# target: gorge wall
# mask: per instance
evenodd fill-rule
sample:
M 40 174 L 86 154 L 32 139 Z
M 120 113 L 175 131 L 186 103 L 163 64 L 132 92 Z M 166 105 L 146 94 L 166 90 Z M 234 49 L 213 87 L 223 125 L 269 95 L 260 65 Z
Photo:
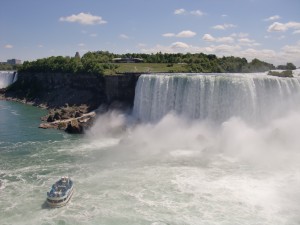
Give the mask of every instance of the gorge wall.
M 108 105 L 116 101 L 119 101 L 130 106 L 133 106 L 135 87 L 136 83 L 140 74 L 129 74 L 109 76 L 102 76 L 83 74 L 69 74 L 47 73 L 19 73 L 17 82 L 16 82 L 6 91 L 5 96 L 7 98 L 14 98 L 32 103 L 36 105 L 44 105 L 50 108 L 61 107 L 67 104 L 70 105 L 81 105 L 86 104 L 89 108 L 89 110 L 93 110 L 97 108 L 102 104 L 106 104 Z

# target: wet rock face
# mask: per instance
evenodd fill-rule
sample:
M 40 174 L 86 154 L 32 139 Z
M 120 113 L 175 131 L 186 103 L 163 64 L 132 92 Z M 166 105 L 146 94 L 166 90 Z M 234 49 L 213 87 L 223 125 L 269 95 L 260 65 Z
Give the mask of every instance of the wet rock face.
M 53 121 L 58 120 L 62 119 L 61 118 L 60 114 L 57 112 L 55 112 L 53 116 Z
M 26 73 L 22 72 L 18 75 L 18 79 L 9 90 L 5 91 L 4 98 L 13 98 L 21 100 L 22 99 L 26 102 L 30 102 L 34 105 L 44 106 L 51 109 L 63 107 L 67 102 L 71 106 L 88 105 L 88 112 L 97 109 L 100 105 L 105 104 L 110 105 L 112 102 L 117 101 L 123 102 L 131 106 L 133 105 L 135 92 L 135 87 L 138 79 L 141 74 L 128 74 L 105 76 L 98 75 L 78 74 L 42 73 Z
M 71 120 L 73 121 L 68 122 L 67 127 L 65 130 L 67 133 L 76 134 L 82 134 L 84 130 L 82 125 L 76 120 Z
M 75 74 L 45 73 L 28 73 L 20 72 L 18 81 L 5 93 L 5 97 L 9 97 L 19 99 L 24 99 L 28 102 L 33 102 L 34 105 L 44 105 L 48 108 L 58 108 L 62 107 L 66 104 L 79 106 L 84 104 L 89 106 L 89 111 L 96 109 L 98 106 L 107 101 L 105 90 L 105 82 L 103 76 L 83 74 Z
M 92 112 L 103 113 L 108 110 L 118 110 L 125 111 L 130 110 L 133 105 L 135 92 L 135 86 L 139 77 L 142 74 L 127 74 L 107 76 L 82 74 L 67 74 L 49 73 L 20 73 L 18 80 L 12 87 L 1 95 L 5 99 L 9 99 L 49 109 L 49 114 L 40 119 L 44 122 L 39 126 L 44 129 L 51 128 L 56 128 L 71 133 L 82 133 L 92 125 L 94 116 L 85 116 Z M 76 118 L 76 122 L 69 122 Z
M 55 121 L 53 115 L 49 115 L 47 119 L 47 122 L 54 122 Z

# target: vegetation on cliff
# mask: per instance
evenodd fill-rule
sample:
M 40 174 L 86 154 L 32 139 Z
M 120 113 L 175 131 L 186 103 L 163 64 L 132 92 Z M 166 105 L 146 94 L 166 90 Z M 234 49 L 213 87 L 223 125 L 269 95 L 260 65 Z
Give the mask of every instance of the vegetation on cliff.
M 293 77 L 293 74 L 291 70 L 286 70 L 284 71 L 280 71 L 282 72 L 276 71 L 270 71 L 269 70 L 268 75 L 280 77 Z
M 19 65 L 12 65 L 5 63 L 0 63 L 0 72 L 1 70 L 4 71 L 16 70 L 21 66 Z
M 261 72 L 275 69 L 274 65 L 255 59 L 249 62 L 244 58 L 229 56 L 231 57 L 223 57 L 219 58 L 215 55 L 199 53 L 192 54 L 190 53 L 185 54 L 179 53 L 174 54 L 170 53 L 142 54 L 131 53 L 125 54 L 115 54 L 105 51 L 98 51 L 96 52 L 87 52 L 82 58 L 76 57 L 65 57 L 59 56 L 40 59 L 31 62 L 25 61 L 19 69 L 22 72 L 45 72 L 68 73 L 77 74 L 82 73 L 104 75 L 131 72 L 196 72 L 215 73 L 230 72 L 234 73 L 239 72 Z M 113 63 L 113 58 L 139 58 L 143 59 L 143 63 Z
M 19 72 L 42 72 L 65 73 L 71 73 L 76 74 L 80 73 L 97 74 L 103 74 L 105 70 L 110 69 L 114 69 L 116 65 L 105 63 L 100 63 L 96 57 L 92 54 L 86 53 L 81 59 L 77 57 L 64 57 L 60 56 L 54 57 L 54 56 L 47 58 L 39 59 L 35 61 L 30 62 L 26 61 L 23 63 L 22 67 L 19 68 Z
M 281 65 L 277 66 L 277 69 L 282 70 L 295 70 L 296 68 L 296 66 L 292 63 L 288 63 L 285 65 Z

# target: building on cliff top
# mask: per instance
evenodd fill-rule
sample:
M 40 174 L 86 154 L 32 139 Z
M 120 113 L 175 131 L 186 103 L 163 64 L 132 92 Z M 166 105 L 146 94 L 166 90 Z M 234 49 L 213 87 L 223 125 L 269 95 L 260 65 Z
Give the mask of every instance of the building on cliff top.
M 112 59 L 113 62 L 118 63 L 138 63 L 143 62 L 143 59 L 139 58 L 116 58 Z
M 75 57 L 76 58 L 80 59 L 81 57 L 79 53 L 80 52 L 76 52 Z
M 7 64 L 14 65 L 18 65 L 22 64 L 22 61 L 17 59 L 9 59 L 8 61 L 7 59 Z

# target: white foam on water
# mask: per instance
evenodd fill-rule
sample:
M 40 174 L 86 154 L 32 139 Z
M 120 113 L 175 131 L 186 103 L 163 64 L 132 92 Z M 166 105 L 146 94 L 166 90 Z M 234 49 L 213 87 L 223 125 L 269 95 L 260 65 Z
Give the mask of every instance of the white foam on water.
M 11 111 L 12 114 L 16 116 L 20 116 L 20 114 L 15 111 Z
M 259 127 L 250 125 L 235 117 L 225 122 L 220 128 L 208 129 L 206 124 L 196 122 L 192 123 L 172 115 L 168 115 L 155 125 L 151 124 L 139 125 L 129 130 L 129 135 L 123 135 L 119 146 L 115 146 L 114 150 L 121 154 L 122 150 L 126 152 L 123 159 L 127 167 L 119 161 L 112 168 L 111 175 L 106 176 L 119 181 L 117 186 L 125 180 L 124 184 L 130 186 L 121 193 L 113 193 L 114 199 L 125 199 L 128 204 L 134 204 L 133 210 L 148 221 L 157 221 L 157 215 L 161 216 L 160 220 L 172 224 L 295 224 L 299 221 L 297 200 L 300 192 L 294 188 L 299 185 L 299 177 L 294 171 L 298 171 L 300 155 L 297 147 L 300 144 L 298 140 L 300 114 L 295 111 L 270 122 L 267 126 Z M 113 175 L 121 173 L 124 177 L 116 179 Z M 110 189 L 105 192 L 108 200 L 111 194 Z M 127 216 L 134 212 L 128 211 Z M 131 157 L 126 156 L 131 153 Z
M 5 188 L 7 180 L 0 180 L 0 190 Z

